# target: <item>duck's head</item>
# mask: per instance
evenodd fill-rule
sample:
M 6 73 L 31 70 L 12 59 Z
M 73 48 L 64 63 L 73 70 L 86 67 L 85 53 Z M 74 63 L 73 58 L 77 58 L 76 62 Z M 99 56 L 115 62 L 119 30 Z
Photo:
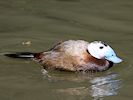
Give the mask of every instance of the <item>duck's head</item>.
M 121 60 L 120 58 L 116 56 L 116 54 L 112 48 L 108 45 L 101 41 L 93 41 L 95 42 L 91 42 L 88 46 L 88 50 L 90 54 L 94 57 L 98 59 L 105 59 L 114 63 L 118 63 L 122 62 L 122 58 Z

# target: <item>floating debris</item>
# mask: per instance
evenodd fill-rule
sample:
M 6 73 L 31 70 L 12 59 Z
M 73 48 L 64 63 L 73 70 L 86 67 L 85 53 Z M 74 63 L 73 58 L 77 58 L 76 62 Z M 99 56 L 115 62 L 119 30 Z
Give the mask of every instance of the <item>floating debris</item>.
M 26 41 L 22 42 L 22 45 L 30 46 L 31 45 L 31 41 Z

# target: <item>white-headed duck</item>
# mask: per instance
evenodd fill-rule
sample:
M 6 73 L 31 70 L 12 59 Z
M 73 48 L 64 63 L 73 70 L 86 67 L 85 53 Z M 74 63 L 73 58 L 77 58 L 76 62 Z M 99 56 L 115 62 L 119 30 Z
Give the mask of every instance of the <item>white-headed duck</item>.
M 113 66 L 114 63 L 118 63 L 122 62 L 122 60 L 116 56 L 115 52 L 114 51 L 110 46 L 105 43 L 101 41 L 88 42 L 83 40 L 67 40 L 69 41 L 61 42 L 59 43 L 49 50 L 44 52 L 36 53 L 31 53 L 27 52 L 10 54 L 4 54 L 7 56 L 17 58 L 31 58 L 36 61 L 40 63 L 45 69 L 56 69 L 70 71 L 103 71 L 108 69 Z

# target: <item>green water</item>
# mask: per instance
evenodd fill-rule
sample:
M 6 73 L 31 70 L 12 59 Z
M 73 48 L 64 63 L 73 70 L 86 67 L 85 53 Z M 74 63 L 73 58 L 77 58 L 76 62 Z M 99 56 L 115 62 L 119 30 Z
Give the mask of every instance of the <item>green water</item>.
M 133 0 L 38 0 L 1 0 L 0 3 L 0 100 L 131 100 L 133 97 L 133 84 L 133 62 L 132 58 L 133 54 L 132 50 L 133 50 Z M 106 42 L 114 48 L 117 53 L 124 61 L 121 63 L 116 65 L 108 71 L 99 73 L 91 74 L 81 74 L 65 72 L 53 71 L 49 72 L 49 77 L 44 76 L 41 71 L 42 67 L 38 64 L 33 61 L 27 60 L 29 61 L 24 60 L 12 59 L 5 57 L 1 54 L 9 52 L 15 52 L 28 51 L 37 52 L 44 51 L 48 49 L 57 42 L 67 40 L 69 39 L 83 39 L 88 41 L 101 40 Z M 22 44 L 27 41 L 31 41 L 31 45 L 24 45 Z

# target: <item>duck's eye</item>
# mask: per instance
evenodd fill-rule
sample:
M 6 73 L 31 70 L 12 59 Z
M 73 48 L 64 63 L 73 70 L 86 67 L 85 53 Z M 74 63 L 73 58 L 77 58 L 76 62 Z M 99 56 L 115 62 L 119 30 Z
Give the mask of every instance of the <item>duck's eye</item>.
M 98 48 L 102 49 L 105 47 L 102 46 Z

